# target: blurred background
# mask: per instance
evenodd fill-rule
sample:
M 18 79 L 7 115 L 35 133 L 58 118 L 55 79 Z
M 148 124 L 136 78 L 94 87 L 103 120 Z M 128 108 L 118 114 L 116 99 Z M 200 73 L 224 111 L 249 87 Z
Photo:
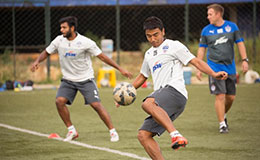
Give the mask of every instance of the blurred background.
M 113 42 L 113 59 L 118 63 L 131 71 L 136 75 L 138 74 L 140 69 L 144 52 L 150 47 L 146 40 L 144 32 L 142 28 L 143 21 L 148 17 L 153 15 L 159 17 L 164 22 L 167 38 L 178 40 L 184 43 L 191 51 L 195 56 L 197 52 L 200 35 L 202 28 L 208 24 L 207 15 L 207 5 L 214 3 L 219 3 L 225 8 L 224 19 L 235 22 L 238 26 L 245 40 L 247 52 L 250 62 L 250 68 L 260 73 L 260 6 L 260 0 L 0 0 L 0 83 L 9 80 L 17 80 L 24 81 L 30 79 L 39 83 L 53 83 L 58 82 L 61 77 L 57 55 L 52 55 L 42 66 L 38 72 L 32 73 L 29 71 L 30 65 L 40 53 L 56 36 L 60 34 L 58 20 L 63 17 L 68 16 L 77 16 L 79 23 L 78 32 L 92 39 L 101 47 L 101 40 L 110 38 Z M 93 66 L 95 70 L 95 76 L 97 76 L 97 70 L 103 65 L 100 61 L 93 58 Z M 241 71 L 240 66 L 241 60 L 236 48 L 236 53 L 235 58 L 239 75 Z M 119 79 L 124 79 L 120 75 L 116 74 Z

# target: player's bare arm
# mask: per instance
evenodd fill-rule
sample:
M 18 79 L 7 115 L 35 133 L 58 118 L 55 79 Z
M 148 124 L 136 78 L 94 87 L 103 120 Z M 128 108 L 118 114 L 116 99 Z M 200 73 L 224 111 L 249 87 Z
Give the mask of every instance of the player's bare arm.
M 102 61 L 111 66 L 120 71 L 121 74 L 130 79 L 133 77 L 132 73 L 127 71 L 128 70 L 126 70 L 122 68 L 116 63 L 111 59 L 108 57 L 103 53 L 102 53 L 97 56 L 101 61 Z
M 217 72 L 217 73 L 212 70 L 205 62 L 198 58 L 194 58 L 189 62 L 193 65 L 198 69 L 204 73 L 205 73 L 215 78 L 220 80 L 224 80 L 227 79 L 228 75 L 227 73 L 223 71 Z
M 249 68 L 248 63 L 248 62 L 244 60 L 247 59 L 246 48 L 244 44 L 244 42 L 240 42 L 238 43 L 237 44 L 238 48 L 242 61 L 243 59 L 242 64 L 242 69 L 243 73 L 246 73 L 248 70 L 248 66 Z
M 202 60 L 203 60 L 206 50 L 206 48 L 204 47 L 199 47 L 197 54 L 197 58 L 201 59 Z M 202 74 L 200 70 L 197 70 L 196 75 L 197 79 L 200 80 L 201 80 Z
M 38 69 L 39 65 L 39 63 L 40 63 L 46 59 L 49 55 L 45 49 L 34 62 L 31 66 L 31 71 L 33 72 Z
M 144 75 L 140 73 L 136 78 L 132 84 L 137 90 L 147 79 Z

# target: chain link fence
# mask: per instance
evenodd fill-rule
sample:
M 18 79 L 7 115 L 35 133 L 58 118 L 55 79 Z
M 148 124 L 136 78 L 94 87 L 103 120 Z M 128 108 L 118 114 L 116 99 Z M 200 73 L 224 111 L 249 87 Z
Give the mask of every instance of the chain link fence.
M 126 62 L 121 58 L 126 52 L 130 53 L 141 54 L 146 50 L 149 45 L 146 40 L 144 32 L 142 28 L 143 21 L 148 17 L 153 15 L 161 18 L 165 26 L 167 38 L 180 40 L 186 44 L 195 55 L 197 51 L 200 35 L 202 28 L 208 24 L 207 15 L 207 6 L 217 1 L 213 0 L 198 1 L 190 0 L 117 0 L 87 0 L 83 1 L 75 0 L 66 0 L 62 1 L 58 0 L 1 0 L 0 3 L 0 56 L 1 58 L 0 63 L 1 67 L 0 72 L 0 81 L 4 81 L 8 79 L 13 79 L 24 80 L 30 78 L 41 81 L 48 78 L 53 79 L 59 79 L 60 75 L 55 68 L 59 68 L 57 57 L 51 57 L 47 69 L 43 69 L 40 74 L 46 73 L 42 79 L 39 74 L 32 76 L 29 70 L 29 66 L 38 55 L 32 54 L 41 52 L 56 36 L 60 34 L 58 22 L 60 18 L 71 15 L 77 17 L 79 21 L 78 32 L 94 40 L 99 46 L 101 39 L 112 39 L 114 42 L 114 50 L 121 55 L 116 57 L 117 62 Z M 251 66 L 256 70 L 260 72 L 260 37 L 260 17 L 259 13 L 260 4 L 260 0 L 220 0 L 219 2 L 225 9 L 224 19 L 233 21 L 238 25 L 244 37 Z M 237 64 L 239 63 L 240 57 L 237 52 L 236 57 Z M 135 66 L 137 72 L 141 68 Z

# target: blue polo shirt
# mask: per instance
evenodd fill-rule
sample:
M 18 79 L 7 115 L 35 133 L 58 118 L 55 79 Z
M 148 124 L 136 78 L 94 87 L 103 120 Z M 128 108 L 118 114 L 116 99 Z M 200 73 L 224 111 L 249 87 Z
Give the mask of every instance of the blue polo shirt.
M 242 37 L 236 24 L 232 22 L 228 21 L 225 20 L 223 25 L 219 27 L 210 24 L 203 28 L 201 35 L 199 46 L 199 47 L 203 47 L 208 48 L 207 53 L 207 62 L 210 67 L 216 72 L 221 71 L 225 71 L 229 74 L 236 74 L 236 71 L 234 55 L 234 43 L 237 43 L 245 41 Z

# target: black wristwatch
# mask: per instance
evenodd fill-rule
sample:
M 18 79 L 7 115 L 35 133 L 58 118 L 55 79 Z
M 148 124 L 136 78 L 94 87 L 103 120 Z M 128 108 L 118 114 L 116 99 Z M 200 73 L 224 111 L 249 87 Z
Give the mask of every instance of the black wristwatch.
M 244 61 L 249 62 L 249 59 L 248 58 L 245 58 L 241 60 Z

